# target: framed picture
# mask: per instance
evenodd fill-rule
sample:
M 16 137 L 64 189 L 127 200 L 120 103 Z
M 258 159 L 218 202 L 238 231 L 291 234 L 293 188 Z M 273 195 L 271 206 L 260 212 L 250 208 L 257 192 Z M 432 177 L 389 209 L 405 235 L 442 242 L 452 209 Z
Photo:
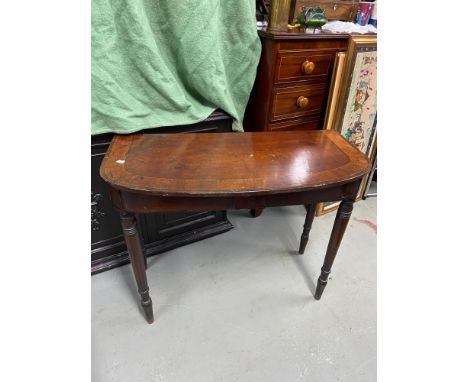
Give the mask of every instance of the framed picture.
M 376 155 L 377 149 L 377 133 L 375 130 L 375 134 L 372 139 L 372 143 L 370 147 L 369 155 L 369 159 L 371 163 L 373 163 Z M 358 192 L 357 200 L 361 200 L 365 192 L 367 185 L 370 180 L 369 178 L 370 174 L 369 172 L 362 180 L 360 188 Z
M 333 129 L 337 131 L 362 152 L 372 161 L 376 153 L 377 131 L 377 35 L 352 35 L 349 40 L 348 50 L 345 58 L 337 56 L 329 96 L 324 125 L 324 129 Z M 316 212 L 317 217 L 338 208 L 339 202 L 319 203 Z M 367 183 L 367 177 L 365 177 L 359 190 L 357 200 L 361 199 Z

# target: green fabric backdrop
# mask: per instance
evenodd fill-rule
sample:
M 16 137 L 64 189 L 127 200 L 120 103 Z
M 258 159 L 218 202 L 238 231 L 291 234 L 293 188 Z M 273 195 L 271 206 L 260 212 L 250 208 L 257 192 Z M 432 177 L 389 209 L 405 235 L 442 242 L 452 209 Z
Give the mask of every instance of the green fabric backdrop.
M 196 123 L 203 120 L 219 107 L 235 118 L 233 129 L 242 131 L 242 119 L 255 76 L 262 46 L 257 35 L 254 0 L 92 0 L 92 134 L 111 132 L 120 133 L 130 133 L 146 128 Z

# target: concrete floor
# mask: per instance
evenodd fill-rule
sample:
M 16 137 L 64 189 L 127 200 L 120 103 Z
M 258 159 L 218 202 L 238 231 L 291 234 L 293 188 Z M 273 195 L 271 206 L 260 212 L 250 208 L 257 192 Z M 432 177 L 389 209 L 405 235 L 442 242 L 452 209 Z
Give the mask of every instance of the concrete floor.
M 376 223 L 377 198 L 370 198 L 356 204 L 327 286 L 320 301 L 316 301 L 313 296 L 335 214 L 329 214 L 315 219 L 304 256 L 296 255 L 306 212 L 302 206 L 267 208 L 259 218 L 251 219 L 247 211 L 229 211 L 229 219 L 236 228 L 221 235 L 177 249 L 149 259 L 147 272 L 156 320 L 151 326 L 146 323 L 138 308 L 136 290 L 130 266 L 121 267 L 92 277 L 92 382 L 126 381 L 131 382 L 158 381 L 180 382 L 263 381 L 276 382 L 311 381 L 376 381 L 376 232 L 371 223 Z

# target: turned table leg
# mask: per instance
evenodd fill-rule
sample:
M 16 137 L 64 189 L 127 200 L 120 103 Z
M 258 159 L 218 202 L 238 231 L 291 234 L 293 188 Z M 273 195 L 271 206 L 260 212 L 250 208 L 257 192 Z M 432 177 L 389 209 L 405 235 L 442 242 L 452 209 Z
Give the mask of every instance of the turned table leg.
M 146 262 L 142 244 L 139 233 L 135 215 L 127 212 L 122 212 L 120 215 L 124 236 L 126 243 L 128 252 L 131 262 L 141 301 L 141 305 L 143 309 L 145 317 L 148 323 L 152 323 L 154 320 L 152 305 L 152 301 L 149 295 L 149 288 L 147 283 L 146 270 Z
M 308 242 L 309 236 L 309 235 L 314 217 L 316 208 L 316 203 L 312 203 L 314 204 L 310 204 L 306 205 L 306 218 L 305 220 L 303 232 L 301 236 L 299 251 L 298 250 L 299 254 L 304 254 L 305 249 Z
M 326 285 L 331 269 L 334 260 L 338 250 L 353 209 L 353 201 L 345 200 L 341 202 L 337 212 L 329 242 L 323 266 L 321 269 L 321 275 L 319 276 L 315 293 L 315 298 L 319 301 Z

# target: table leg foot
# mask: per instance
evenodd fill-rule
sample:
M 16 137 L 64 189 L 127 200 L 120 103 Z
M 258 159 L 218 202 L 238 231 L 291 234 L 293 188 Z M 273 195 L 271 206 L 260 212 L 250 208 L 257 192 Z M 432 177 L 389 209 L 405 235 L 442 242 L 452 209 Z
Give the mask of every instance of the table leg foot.
M 147 289 L 147 290 L 143 292 L 139 291 L 141 300 L 141 306 L 142 306 L 146 321 L 150 324 L 154 322 L 154 317 L 152 305 L 152 301 L 149 295 L 149 289 Z
M 353 209 L 353 201 L 345 200 L 341 202 L 337 212 L 327 249 L 323 266 L 321 269 L 321 274 L 318 279 L 315 295 L 314 297 L 318 300 L 320 299 L 327 283 L 329 274 L 344 234 Z
M 307 211 L 304 226 L 303 232 L 301 236 L 299 251 L 298 250 L 299 254 L 304 254 L 305 249 L 308 242 L 309 236 L 309 235 L 314 217 L 316 208 L 316 204 L 314 203 L 306 205 L 306 209 Z
M 321 270 L 321 275 L 319 276 L 316 289 L 315 294 L 314 296 L 316 300 L 320 300 L 321 297 L 325 287 L 327 285 L 328 277 L 330 273 L 323 269 L 323 266 Z
M 152 306 L 152 301 L 150 297 L 146 274 L 146 261 L 143 249 L 143 245 L 137 224 L 136 218 L 134 214 L 126 212 L 122 212 L 120 216 L 125 240 L 135 279 L 138 287 L 138 291 L 140 295 L 140 302 L 146 319 L 148 323 L 154 322 L 154 318 Z

